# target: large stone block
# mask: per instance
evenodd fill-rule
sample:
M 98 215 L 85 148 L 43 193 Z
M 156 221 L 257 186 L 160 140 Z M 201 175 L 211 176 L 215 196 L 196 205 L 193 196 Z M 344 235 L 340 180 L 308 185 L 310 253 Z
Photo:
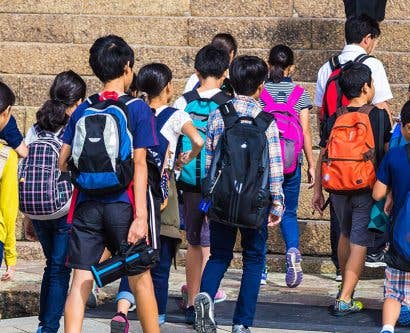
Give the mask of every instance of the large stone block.
M 344 20 L 330 20 L 316 19 L 312 21 L 312 48 L 322 50 L 338 50 L 342 49 L 345 43 L 344 30 Z
M 293 77 L 295 81 L 312 82 L 316 82 L 317 78 L 317 74 L 322 65 L 332 56 L 338 52 L 325 50 L 320 51 L 316 50 L 295 50 L 295 61 L 297 69 Z M 314 97 L 312 88 L 312 90 L 310 91 L 312 99 Z
M 394 116 L 398 116 L 400 113 L 402 107 L 406 101 L 410 99 L 409 88 L 409 84 L 402 84 L 400 85 L 393 85 L 391 86 L 394 98 L 390 101 L 389 102 L 392 112 Z
M 385 68 L 390 84 L 404 84 L 410 82 L 410 71 L 406 69 L 410 68 L 410 53 L 384 52 L 377 51 L 375 54 L 377 57 L 383 64 Z
M 34 74 L 39 75 L 48 74 L 53 75 L 65 70 L 71 69 L 82 75 L 92 74 L 88 64 L 88 50 L 89 46 L 66 44 L 23 43 L 7 42 L 0 42 L 0 72 L 14 74 L 18 73 L 23 74 Z
M 191 1 L 191 15 L 194 16 L 207 17 L 205 16 L 214 17 L 246 17 L 244 16 L 253 17 L 285 17 L 292 16 L 292 0 L 258 0 L 254 1 L 244 0 L 228 0 L 224 1 L 210 0 L 199 0 L 197 1 Z
M 49 75 L 45 76 L 23 75 L 20 76 L 21 98 L 21 104 L 25 106 L 34 106 L 38 107 L 42 105 L 45 101 L 49 99 L 49 90 L 54 79 L 54 77 Z
M 344 6 L 342 0 L 294 0 L 294 12 L 296 16 L 303 17 L 333 18 L 336 17 L 345 18 Z
M 177 17 L 142 17 L 126 16 L 122 17 L 116 16 L 85 16 L 81 15 L 74 18 L 74 43 L 82 43 L 91 44 L 99 37 L 109 34 L 113 34 L 121 36 L 130 44 L 167 46 L 183 46 L 187 44 L 188 38 L 188 19 Z
M 313 189 L 308 189 L 308 184 L 302 183 L 301 188 L 299 199 L 298 218 L 302 220 L 330 220 L 329 212 L 329 208 L 327 208 L 321 217 L 319 213 L 315 212 L 312 214 L 313 210 L 312 205 Z M 326 201 L 328 194 L 324 191 L 323 191 Z
M 230 18 L 216 18 L 211 21 L 206 18 L 193 18 L 189 20 L 189 45 L 199 47 L 209 43 L 213 36 L 219 32 L 225 32 L 232 33 L 237 40 L 240 48 L 270 48 L 276 44 L 281 43 L 285 43 L 293 48 L 302 49 L 307 49 L 311 47 L 310 37 L 311 35 L 311 20 L 288 19 Z
M 19 76 L 17 75 L 8 75 L 0 74 L 0 81 L 6 84 L 12 90 L 15 95 L 16 99 L 16 103 L 14 104 L 18 105 L 21 104 L 20 99 L 20 93 L 19 80 Z
M 410 21 L 389 21 L 382 23 L 381 28 L 382 33 L 381 34 L 379 43 L 376 50 L 383 50 L 391 52 L 405 52 L 408 54 L 410 51 L 410 42 L 409 38 L 410 34 Z M 408 6 L 410 8 L 410 2 Z
M 33 15 L 19 14 L 0 14 L 0 25 L 3 29 L 0 29 L 0 40 L 5 41 L 30 42 L 41 42 L 64 43 L 70 43 L 73 41 L 72 18 L 68 15 L 55 15 L 37 14 Z
M 386 13 L 386 18 L 387 20 L 392 19 L 402 20 L 406 20 L 410 19 L 410 8 L 408 0 L 389 0 L 388 2 L 387 0 Z
M 169 0 L 165 1 L 159 0 L 118 0 L 114 1 L 106 0 L 100 0 L 96 3 L 95 1 L 82 1 L 82 12 L 89 14 L 114 15 L 128 15 L 149 16 L 153 15 L 164 16 L 175 16 L 188 15 L 190 10 L 190 0 Z
M 0 0 L 0 12 L 9 13 L 80 13 L 83 3 L 89 1 L 75 0 L 61 0 L 57 1 L 53 0 L 12 0 L 14 1 L 6 0 Z M 89 3 L 97 7 L 94 1 L 92 2 Z

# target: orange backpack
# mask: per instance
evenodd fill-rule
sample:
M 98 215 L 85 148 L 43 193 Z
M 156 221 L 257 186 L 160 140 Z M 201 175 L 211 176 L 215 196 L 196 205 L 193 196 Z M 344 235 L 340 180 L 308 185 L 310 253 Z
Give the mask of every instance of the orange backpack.
M 336 120 L 330 135 L 322 162 L 322 183 L 325 190 L 332 193 L 343 193 L 361 190 L 371 190 L 376 180 L 375 163 L 376 156 L 374 136 L 369 117 L 369 114 L 375 106 L 366 105 L 354 112 L 349 112 L 346 107 L 338 108 Z

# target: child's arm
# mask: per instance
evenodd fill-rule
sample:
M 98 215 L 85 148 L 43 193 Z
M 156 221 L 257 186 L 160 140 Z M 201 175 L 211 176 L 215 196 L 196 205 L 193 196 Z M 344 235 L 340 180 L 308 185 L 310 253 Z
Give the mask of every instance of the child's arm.
M 63 144 L 62 148 L 60 152 L 59 161 L 59 167 L 62 172 L 67 172 L 68 170 L 68 165 L 67 163 L 69 158 L 71 154 L 71 146 L 67 144 Z
M 147 202 L 146 198 L 147 194 L 148 170 L 146 160 L 147 148 L 139 148 L 134 150 L 134 185 L 135 207 L 135 215 L 134 220 L 131 225 L 129 230 L 128 237 L 128 243 L 133 244 L 137 242 L 148 235 L 148 223 Z
M 0 138 L 6 141 L 9 146 L 14 149 L 19 156 L 23 158 L 27 156 L 28 152 L 28 149 L 26 145 L 23 140 L 23 137 L 18 127 L 15 119 L 12 115 L 4 128 L 0 133 Z
M 182 129 L 182 133 L 184 134 L 190 139 L 192 148 L 188 155 L 184 158 L 183 158 L 181 163 L 186 164 L 193 160 L 201 151 L 204 144 L 204 141 L 195 127 L 191 121 L 188 122 L 183 125 Z
M 379 201 L 385 198 L 388 192 L 388 186 L 380 181 L 381 180 L 377 180 L 373 188 L 373 198 L 375 201 Z
M 309 108 L 304 108 L 306 109 L 301 110 L 300 117 L 304 138 L 304 146 L 303 148 L 305 156 L 307 160 L 308 166 L 308 176 L 309 188 L 313 188 L 315 181 L 315 169 L 313 156 L 312 143 L 311 131 L 309 117 Z

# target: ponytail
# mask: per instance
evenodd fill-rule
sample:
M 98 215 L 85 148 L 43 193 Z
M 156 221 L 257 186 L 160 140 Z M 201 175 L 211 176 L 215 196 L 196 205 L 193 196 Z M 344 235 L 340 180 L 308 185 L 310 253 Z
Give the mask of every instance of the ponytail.
M 269 56 L 269 62 L 271 69 L 269 74 L 270 78 L 274 83 L 278 83 L 282 81 L 284 77 L 284 72 L 286 68 L 294 64 L 294 55 L 292 50 L 288 47 L 284 45 L 277 45 L 271 49 Z
M 47 100 L 43 105 L 37 112 L 36 115 L 37 124 L 38 124 L 40 128 L 46 131 L 55 132 L 66 125 L 68 121 L 69 117 L 66 113 L 67 106 L 60 101 L 52 100 Z

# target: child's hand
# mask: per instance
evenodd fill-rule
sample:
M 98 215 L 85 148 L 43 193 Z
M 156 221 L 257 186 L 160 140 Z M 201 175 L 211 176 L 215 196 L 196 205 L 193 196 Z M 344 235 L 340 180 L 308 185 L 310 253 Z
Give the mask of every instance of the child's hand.
M 134 244 L 146 237 L 148 237 L 148 229 L 147 216 L 143 217 L 137 217 L 132 223 L 130 227 L 127 240 L 129 244 Z
M 384 207 L 384 211 L 387 216 L 389 216 L 390 215 L 393 208 L 394 201 L 393 203 L 392 191 L 391 193 L 390 191 L 386 198 L 386 201 Z
M 311 189 L 314 187 L 315 183 L 315 168 L 313 167 L 309 167 L 307 171 L 307 175 L 309 186 L 308 188 Z
M 268 219 L 268 227 L 271 227 L 279 225 L 280 221 L 281 221 L 281 217 L 270 213 Z
M 13 280 L 15 273 L 15 266 L 7 266 L 7 270 L 6 271 L 1 278 L 1 281 L 9 281 Z
M 188 152 L 181 153 L 178 158 L 176 165 L 181 167 L 181 170 L 183 166 L 189 163 L 193 160 L 193 157 L 191 155 L 191 151 L 186 151 Z

